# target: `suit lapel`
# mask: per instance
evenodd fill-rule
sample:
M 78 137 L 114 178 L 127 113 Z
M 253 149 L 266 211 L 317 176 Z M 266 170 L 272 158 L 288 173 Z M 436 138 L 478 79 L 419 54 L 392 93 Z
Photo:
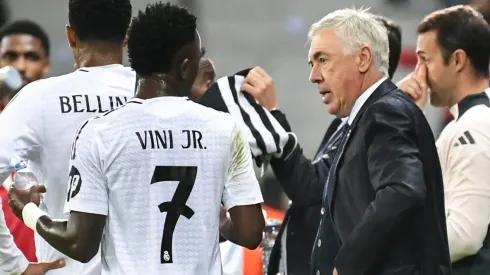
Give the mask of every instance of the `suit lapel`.
M 339 165 L 338 165 L 342 159 L 346 150 L 352 131 L 356 126 L 360 118 L 367 108 L 379 99 L 391 91 L 392 91 L 398 88 L 391 80 L 387 79 L 380 84 L 375 91 L 371 94 L 367 100 L 363 105 L 357 114 L 355 118 L 350 126 L 348 132 L 344 136 L 337 151 L 327 178 L 326 185 L 327 183 L 327 196 L 329 208 L 331 212 L 331 217 L 333 217 L 332 212 L 333 207 L 332 206 L 333 200 L 335 193 L 335 188 L 338 183 L 337 176 Z
M 330 212 L 332 218 L 332 207 L 333 197 L 335 192 L 335 188 L 337 183 L 337 173 L 339 165 L 338 165 L 344 153 L 347 144 L 350 138 L 351 134 L 351 127 L 349 127 L 348 131 L 343 136 L 337 151 L 327 178 L 327 195 L 329 208 Z
M 362 106 L 352 123 L 351 128 L 355 128 L 359 120 L 368 107 L 374 103 L 379 99 L 388 93 L 398 88 L 391 80 L 387 79 L 387 80 L 383 81 L 377 89 L 373 92 Z
M 341 119 L 337 118 L 335 118 L 329 126 L 326 132 L 318 149 L 315 155 L 315 158 L 313 159 L 316 159 L 324 154 L 326 146 L 328 142 L 332 136 L 336 131 L 338 127 L 341 123 L 342 122 Z

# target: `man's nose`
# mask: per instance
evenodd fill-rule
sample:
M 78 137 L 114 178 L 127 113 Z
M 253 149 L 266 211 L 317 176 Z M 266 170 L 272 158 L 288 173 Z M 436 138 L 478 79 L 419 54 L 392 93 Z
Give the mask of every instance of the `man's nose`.
M 12 66 L 15 68 L 22 74 L 26 71 L 27 63 L 25 58 L 23 57 L 18 57 L 12 64 Z
M 321 71 L 318 67 L 314 65 L 311 69 L 309 78 L 312 83 L 320 83 L 322 79 L 321 72 Z

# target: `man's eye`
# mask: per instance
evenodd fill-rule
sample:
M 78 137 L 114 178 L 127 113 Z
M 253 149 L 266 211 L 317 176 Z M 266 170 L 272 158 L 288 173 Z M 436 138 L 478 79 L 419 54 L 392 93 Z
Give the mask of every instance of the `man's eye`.
M 319 60 L 321 64 L 325 64 L 327 61 L 327 59 L 325 58 L 319 58 Z

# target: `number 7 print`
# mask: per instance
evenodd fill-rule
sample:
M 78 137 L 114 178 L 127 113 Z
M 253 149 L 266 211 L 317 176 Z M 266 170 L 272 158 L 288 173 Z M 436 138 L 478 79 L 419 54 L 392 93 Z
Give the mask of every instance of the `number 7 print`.
M 194 215 L 194 212 L 186 203 L 193 189 L 197 173 L 197 166 L 156 166 L 150 184 L 166 181 L 177 181 L 179 182 L 171 201 L 161 203 L 158 207 L 162 213 L 167 212 L 163 230 L 160 259 L 162 264 L 173 263 L 172 250 L 173 235 L 177 222 L 181 215 L 189 219 Z

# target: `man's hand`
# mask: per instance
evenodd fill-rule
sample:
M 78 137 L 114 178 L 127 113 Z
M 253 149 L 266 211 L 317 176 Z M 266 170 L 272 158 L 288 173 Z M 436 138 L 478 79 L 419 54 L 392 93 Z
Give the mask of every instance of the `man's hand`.
M 275 92 L 274 82 L 272 78 L 261 68 L 257 66 L 250 71 L 245 79 L 240 91 L 245 91 L 251 94 L 259 103 L 261 105 L 269 111 L 277 107 L 277 102 Z
M 43 275 L 48 271 L 61 268 L 65 266 L 65 261 L 63 260 L 53 262 L 49 263 L 30 263 L 28 267 L 21 275 Z
M 9 191 L 9 204 L 13 212 L 19 219 L 23 220 L 22 212 L 26 204 L 33 202 L 37 205 L 39 205 L 41 197 L 41 194 L 46 192 L 46 189 L 44 185 L 35 185 L 26 190 L 19 190 L 12 186 Z
M 334 275 L 338 275 L 338 273 L 336 269 L 334 267 L 333 274 Z
M 419 63 L 416 68 L 414 72 L 411 73 L 397 83 L 397 86 L 411 97 L 419 108 L 424 109 L 425 106 L 428 100 L 429 92 L 429 88 L 427 80 L 427 68 L 425 64 L 421 64 Z

